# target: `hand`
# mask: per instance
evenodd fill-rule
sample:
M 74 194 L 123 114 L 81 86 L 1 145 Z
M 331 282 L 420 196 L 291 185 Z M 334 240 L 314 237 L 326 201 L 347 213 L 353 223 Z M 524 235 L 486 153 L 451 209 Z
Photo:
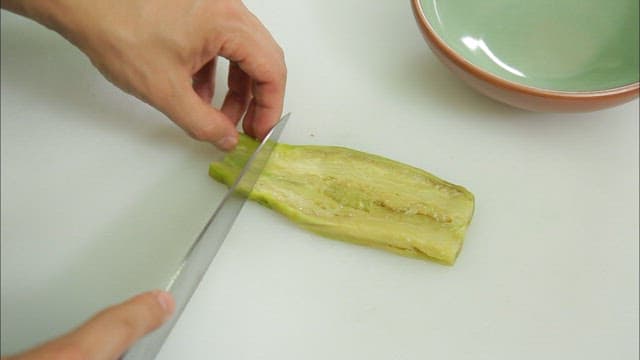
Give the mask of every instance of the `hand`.
M 106 309 L 101 312 L 72 332 L 19 355 L 9 357 L 5 360 L 68 359 L 85 359 L 98 360 L 117 359 L 138 339 L 158 327 L 171 316 L 175 307 L 174 301 L 169 293 L 162 291 L 152 291 L 137 296 L 123 303 Z
M 105 77 L 120 88 L 159 109 L 195 139 L 212 142 L 223 150 L 232 149 L 237 142 L 236 126 L 244 113 L 243 128 L 251 136 L 262 138 L 278 119 L 282 111 L 286 77 L 286 69 L 283 52 L 263 25 L 248 10 L 240 0 L 120 0 L 100 1 L 78 0 L 2 0 L 2 7 L 29 17 L 57 31 L 82 50 Z M 214 89 L 213 78 L 217 56 L 226 57 L 230 62 L 228 81 L 229 90 L 219 111 L 210 105 Z

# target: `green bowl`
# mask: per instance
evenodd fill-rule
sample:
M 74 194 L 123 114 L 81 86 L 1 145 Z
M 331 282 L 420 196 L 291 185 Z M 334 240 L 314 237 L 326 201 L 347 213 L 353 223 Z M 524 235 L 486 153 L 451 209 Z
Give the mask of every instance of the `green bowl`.
M 416 19 L 428 43 L 441 60 L 478 90 L 501 101 L 526 109 L 544 111 L 583 111 L 603 108 L 628 101 L 638 96 L 639 66 L 639 0 L 633 0 L 453 0 L 412 0 Z

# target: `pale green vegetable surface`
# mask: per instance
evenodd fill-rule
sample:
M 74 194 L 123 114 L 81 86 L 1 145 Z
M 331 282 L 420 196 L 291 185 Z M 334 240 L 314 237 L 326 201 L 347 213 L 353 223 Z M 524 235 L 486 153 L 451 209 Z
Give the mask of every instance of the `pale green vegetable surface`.
M 290 145 L 279 143 L 275 147 L 269 160 L 248 197 L 281 213 L 300 226 L 327 237 L 380 248 L 408 256 L 431 259 L 446 264 L 453 264 L 462 247 L 464 237 L 474 211 L 474 196 L 463 187 L 449 183 L 423 170 L 378 156 L 342 147 L 299 145 Z M 238 146 L 221 161 L 210 164 L 210 176 L 227 185 L 231 185 L 259 143 L 242 134 Z

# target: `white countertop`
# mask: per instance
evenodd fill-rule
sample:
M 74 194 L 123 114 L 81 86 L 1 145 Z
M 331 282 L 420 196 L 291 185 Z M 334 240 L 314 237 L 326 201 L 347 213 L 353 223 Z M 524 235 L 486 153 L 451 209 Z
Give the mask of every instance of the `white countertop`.
M 638 100 L 609 110 L 582 114 L 536 114 L 510 108 L 483 97 L 460 82 L 435 59 L 421 38 L 407 1 L 250 1 L 246 3 L 267 26 L 285 50 L 289 72 L 286 109 L 294 114 L 280 141 L 297 144 L 341 145 L 381 155 L 424 169 L 471 190 L 476 196 L 476 212 L 457 265 L 449 267 L 322 238 L 300 229 L 277 214 L 254 203 L 247 203 L 220 251 L 157 359 L 561 359 L 638 359 L 639 126 Z M 207 177 L 207 163 L 219 154 L 210 146 L 192 141 L 155 110 L 125 95 L 106 82 L 79 52 L 54 33 L 3 11 L 2 16 L 1 205 L 2 353 L 14 351 L 70 328 L 100 308 L 151 287 L 161 286 L 214 207 L 225 188 Z M 226 81 L 220 72 L 218 102 Z

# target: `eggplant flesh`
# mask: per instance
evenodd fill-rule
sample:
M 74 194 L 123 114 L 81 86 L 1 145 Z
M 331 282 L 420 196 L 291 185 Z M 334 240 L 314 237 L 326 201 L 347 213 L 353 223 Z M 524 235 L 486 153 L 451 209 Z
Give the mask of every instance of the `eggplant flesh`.
M 307 145 L 291 145 L 277 142 L 266 165 L 249 194 L 241 185 L 237 190 L 251 199 L 284 215 L 292 221 L 306 229 L 326 237 L 379 248 L 403 255 L 433 260 L 450 266 L 454 263 L 462 247 L 465 234 L 474 212 L 474 195 L 463 187 L 447 182 L 423 170 L 379 156 L 343 147 Z M 256 141 L 242 133 L 237 147 L 220 161 L 211 163 L 209 171 L 210 176 L 230 187 L 258 145 Z

